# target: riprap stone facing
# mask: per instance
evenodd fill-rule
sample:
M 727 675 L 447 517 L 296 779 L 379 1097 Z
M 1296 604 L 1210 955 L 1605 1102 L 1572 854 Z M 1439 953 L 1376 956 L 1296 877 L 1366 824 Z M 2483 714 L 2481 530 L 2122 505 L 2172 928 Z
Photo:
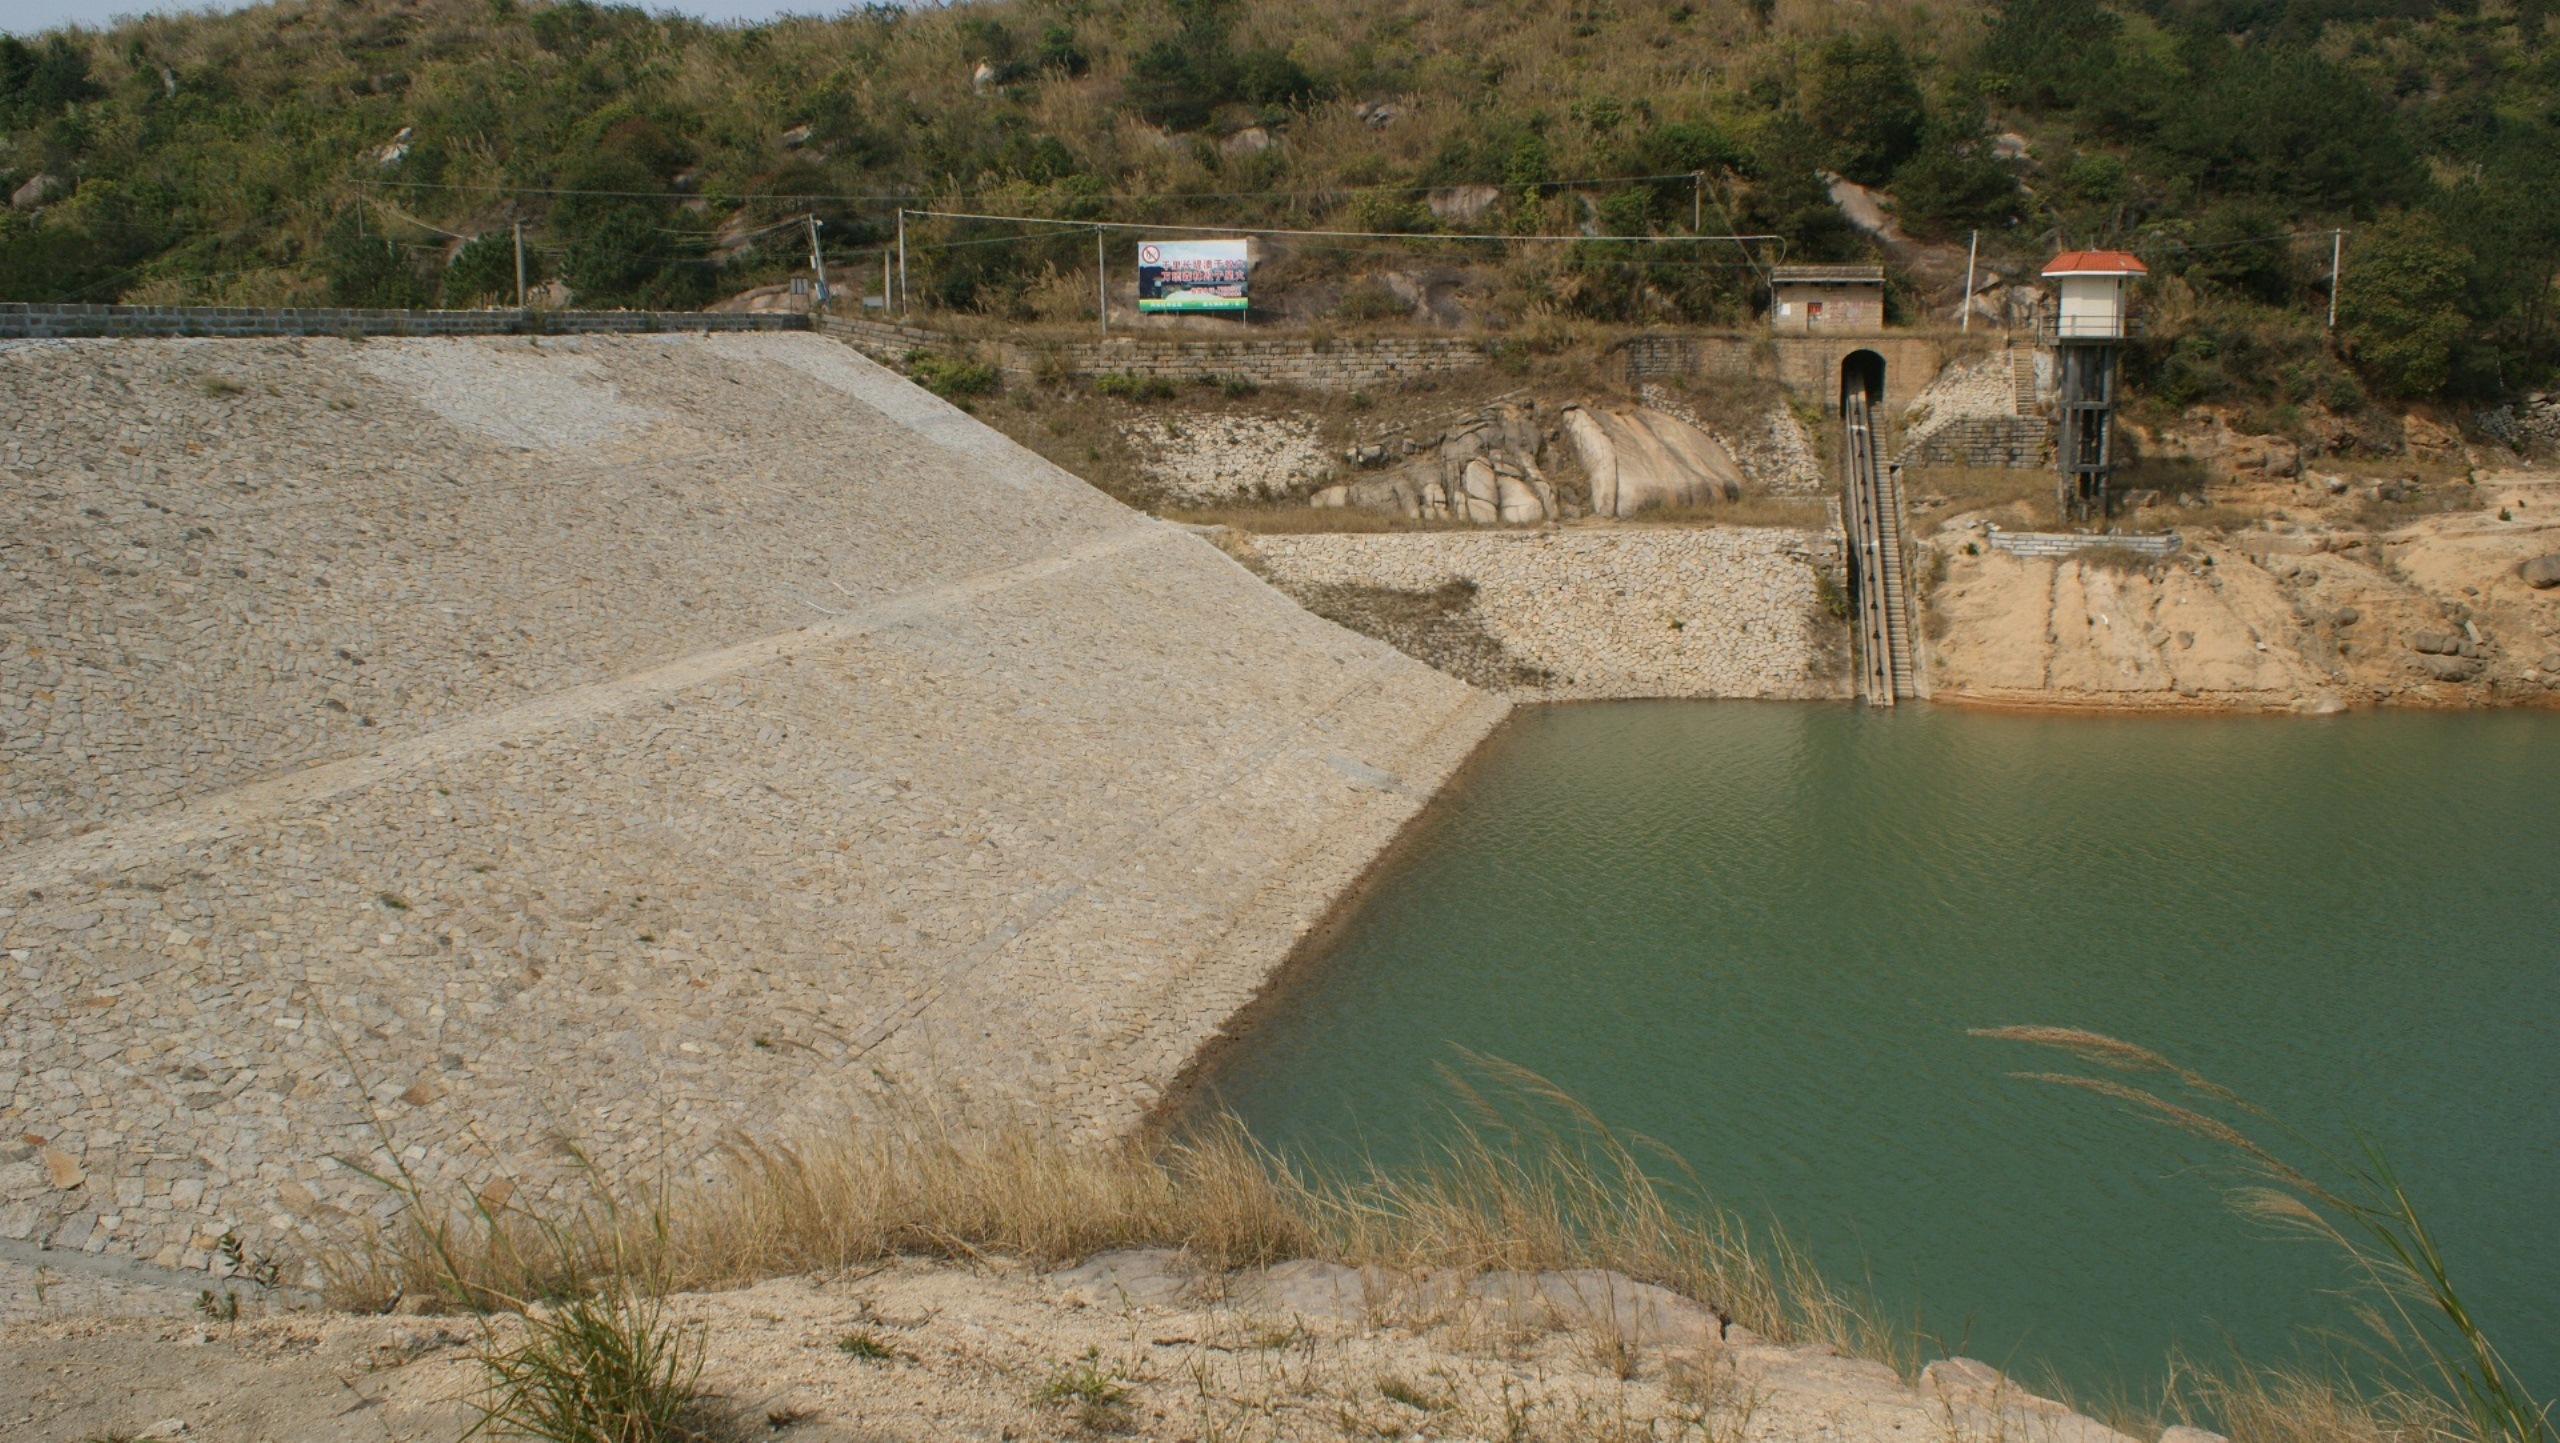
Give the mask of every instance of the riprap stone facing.
M 683 1174 L 733 1131 L 771 1134 L 897 1087 L 1023 1111 L 1089 1137 L 1123 1132 L 1501 715 L 1502 703 L 1302 611 L 1201 539 L 1133 513 L 828 338 L 784 334 L 521 340 L 77 341 L 0 347 L 0 1235 L 222 1271 L 222 1247 L 298 1262 L 398 1203 L 372 1175 L 405 1175 L 429 1195 L 534 1198 L 577 1187 L 562 1140 L 610 1174 Z

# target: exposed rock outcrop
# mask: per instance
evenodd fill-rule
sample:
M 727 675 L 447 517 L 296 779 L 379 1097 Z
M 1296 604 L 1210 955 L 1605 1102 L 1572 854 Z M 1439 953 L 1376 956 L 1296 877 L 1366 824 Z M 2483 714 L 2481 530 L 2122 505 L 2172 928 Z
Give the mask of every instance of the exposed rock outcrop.
M 1546 441 L 1533 409 L 1506 403 L 1475 413 L 1432 436 L 1408 438 L 1396 445 L 1355 446 L 1348 457 L 1355 466 L 1388 468 L 1380 474 L 1318 490 L 1309 500 L 1317 508 L 1351 507 L 1391 512 L 1411 518 L 1460 521 L 1476 524 L 1532 525 L 1564 516 L 1564 507 L 1537 459 Z
M 1666 413 L 1643 407 L 1618 410 L 1581 406 L 1565 411 L 1564 424 L 1590 482 L 1593 515 L 1626 519 L 1652 509 L 1703 504 L 1718 499 L 1738 499 L 1743 489 L 1743 472 L 1721 443 L 1699 428 Z

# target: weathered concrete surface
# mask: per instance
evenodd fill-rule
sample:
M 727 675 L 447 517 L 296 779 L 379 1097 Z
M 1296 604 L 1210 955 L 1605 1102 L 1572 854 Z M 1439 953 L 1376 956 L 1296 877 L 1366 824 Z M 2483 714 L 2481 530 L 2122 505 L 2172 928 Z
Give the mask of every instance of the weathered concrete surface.
M 1134 514 L 829 339 L 782 335 L 525 341 L 54 342 L 0 348 L 0 1221 L 0 1236 L 220 1270 L 219 1238 L 293 1262 L 394 1201 L 352 1167 L 406 1170 L 432 1193 L 565 1187 L 550 1140 L 571 1137 L 608 1171 L 683 1167 L 729 1129 L 789 1126 L 896 1083 L 1024 1107 L 1084 1135 L 1123 1130 L 1500 715 L 1501 703 L 1303 612 L 1200 539 Z
M 1591 527 L 1508 534 L 1426 533 L 1258 535 L 1251 541 L 1268 573 L 1283 590 L 1352 585 L 1425 592 L 1457 580 L 1475 584 L 1472 613 L 1515 662 L 1546 677 L 1519 692 L 1549 699 L 1669 697 L 1827 698 L 1846 695 L 1849 683 L 1837 653 L 1845 634 L 1820 606 L 1815 576 L 1837 553 L 1829 534 L 1769 527 Z

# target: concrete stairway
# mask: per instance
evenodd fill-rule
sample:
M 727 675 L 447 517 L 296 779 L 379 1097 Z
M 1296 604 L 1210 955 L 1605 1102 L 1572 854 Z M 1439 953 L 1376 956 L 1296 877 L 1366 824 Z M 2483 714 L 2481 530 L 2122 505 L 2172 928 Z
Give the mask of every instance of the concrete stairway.
M 1859 688 L 1871 705 L 1888 706 L 1917 695 L 1913 667 L 1902 503 L 1898 472 L 1882 465 L 1866 397 L 1853 391 L 1843 402 L 1843 521 L 1851 564 L 1858 633 Z

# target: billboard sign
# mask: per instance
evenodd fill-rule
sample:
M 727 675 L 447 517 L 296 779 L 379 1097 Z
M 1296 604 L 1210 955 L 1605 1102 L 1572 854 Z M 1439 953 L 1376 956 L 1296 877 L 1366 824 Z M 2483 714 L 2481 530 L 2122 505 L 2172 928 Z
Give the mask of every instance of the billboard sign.
M 1239 240 L 1172 242 L 1145 241 L 1138 246 L 1138 307 L 1141 312 L 1243 312 L 1248 309 L 1249 241 Z

